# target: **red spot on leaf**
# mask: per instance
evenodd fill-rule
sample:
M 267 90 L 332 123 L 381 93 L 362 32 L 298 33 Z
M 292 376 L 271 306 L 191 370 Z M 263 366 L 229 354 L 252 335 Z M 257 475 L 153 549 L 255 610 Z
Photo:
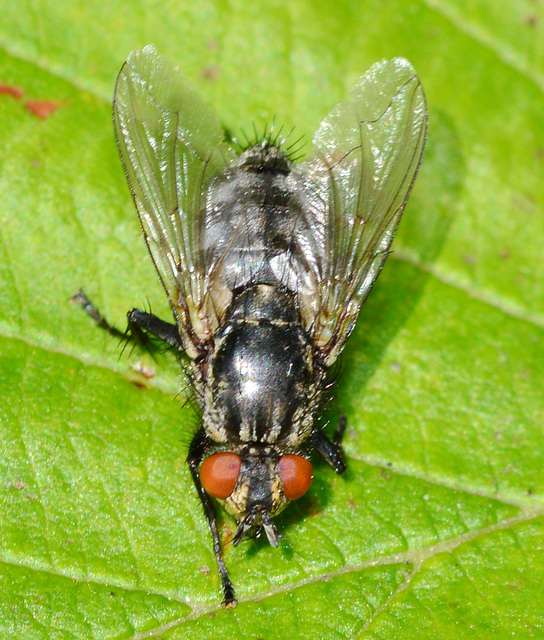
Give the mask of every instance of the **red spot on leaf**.
M 57 108 L 63 106 L 60 102 L 48 101 L 43 101 L 37 100 L 35 101 L 29 101 L 25 102 L 25 106 L 29 112 L 41 119 L 45 119 L 49 117 Z
M 15 86 L 0 83 L 0 94 L 9 95 L 13 97 L 18 100 L 22 97 L 24 92 L 22 88 Z

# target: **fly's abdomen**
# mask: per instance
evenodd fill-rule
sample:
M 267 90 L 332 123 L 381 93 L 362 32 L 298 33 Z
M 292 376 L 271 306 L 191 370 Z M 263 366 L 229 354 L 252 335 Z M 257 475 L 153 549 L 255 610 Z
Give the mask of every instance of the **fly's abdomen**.
M 225 326 L 218 336 L 210 364 L 210 373 L 205 394 L 204 423 L 207 433 L 216 441 L 263 444 L 281 442 L 295 446 L 308 436 L 313 422 L 312 417 L 318 400 L 319 376 L 316 377 L 312 346 L 302 326 L 294 294 L 270 285 L 254 285 L 241 290 L 235 294 Z

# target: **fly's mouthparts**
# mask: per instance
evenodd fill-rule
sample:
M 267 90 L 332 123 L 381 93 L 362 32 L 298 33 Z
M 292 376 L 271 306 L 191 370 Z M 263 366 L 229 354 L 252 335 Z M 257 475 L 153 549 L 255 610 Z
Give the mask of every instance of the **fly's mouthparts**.
M 268 512 L 259 505 L 257 505 L 252 510 L 238 525 L 233 538 L 233 542 L 234 546 L 238 546 L 243 539 L 250 530 L 255 526 L 256 536 L 258 537 L 263 529 L 271 546 L 277 548 L 279 544 L 279 537 L 277 529 L 272 518 Z

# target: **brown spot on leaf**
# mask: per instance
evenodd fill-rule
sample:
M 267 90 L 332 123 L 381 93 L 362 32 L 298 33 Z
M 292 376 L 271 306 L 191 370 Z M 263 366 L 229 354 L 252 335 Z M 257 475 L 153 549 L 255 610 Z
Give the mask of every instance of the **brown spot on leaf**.
M 128 379 L 131 384 L 138 388 L 143 389 L 148 389 L 150 388 L 145 379 L 141 378 L 136 378 L 131 376 L 127 376 Z
M 0 94 L 9 95 L 13 97 L 18 100 L 22 98 L 24 91 L 22 88 L 16 86 L 0 83 Z
M 204 79 L 212 81 L 216 79 L 219 73 L 218 67 L 214 65 L 210 65 L 204 68 L 203 68 L 201 72 L 202 76 Z
M 28 111 L 37 117 L 41 119 L 46 119 L 57 109 L 63 105 L 59 102 L 42 100 L 31 100 L 25 102 L 25 106 Z

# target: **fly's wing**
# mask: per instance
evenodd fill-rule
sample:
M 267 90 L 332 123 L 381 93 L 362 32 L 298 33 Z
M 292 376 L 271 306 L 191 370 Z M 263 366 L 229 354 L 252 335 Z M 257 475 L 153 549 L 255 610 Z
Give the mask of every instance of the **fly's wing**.
M 185 349 L 191 357 L 197 357 L 201 345 L 206 342 L 217 323 L 213 306 L 210 302 L 209 285 L 201 248 L 206 194 L 210 180 L 226 168 L 234 154 L 223 141 L 224 132 L 212 110 L 197 95 L 174 64 L 168 59 L 159 55 L 154 47 L 148 46 L 131 54 L 119 73 L 114 96 L 113 117 L 118 147 L 149 250 L 175 315 Z
M 301 305 L 315 342 L 327 363 L 332 364 L 339 354 L 353 328 L 361 306 L 375 281 L 387 256 L 422 157 L 427 132 L 427 110 L 423 90 L 413 68 L 406 59 L 396 58 L 375 63 L 351 91 L 348 99 L 336 106 L 322 122 L 314 137 L 312 155 L 300 167 L 306 174 L 310 219 L 324 254 L 311 257 L 316 266 L 319 283 L 316 300 L 301 298 Z

